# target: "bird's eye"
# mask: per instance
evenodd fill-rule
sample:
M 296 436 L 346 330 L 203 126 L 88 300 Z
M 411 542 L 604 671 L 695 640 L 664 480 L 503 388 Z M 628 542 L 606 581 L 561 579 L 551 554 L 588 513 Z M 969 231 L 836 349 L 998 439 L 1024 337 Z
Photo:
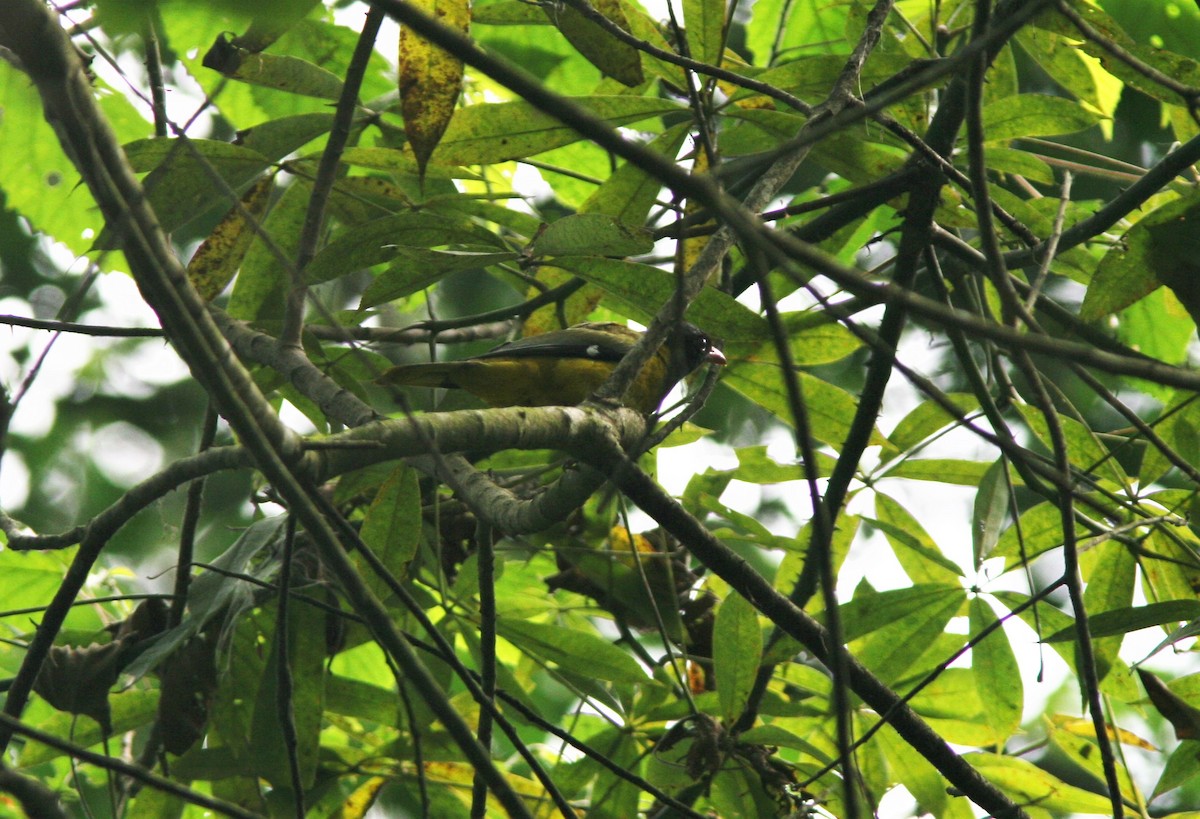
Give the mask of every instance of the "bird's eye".
M 592 358 L 596 358 L 600 356 L 601 351 L 599 346 L 595 344 L 591 344 L 586 349 L 586 356 Z

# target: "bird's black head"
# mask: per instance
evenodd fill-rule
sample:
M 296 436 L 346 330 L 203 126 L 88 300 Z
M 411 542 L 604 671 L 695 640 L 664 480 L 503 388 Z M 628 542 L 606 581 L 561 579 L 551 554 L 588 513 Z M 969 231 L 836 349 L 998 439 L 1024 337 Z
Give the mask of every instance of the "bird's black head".
M 672 384 L 683 378 L 703 363 L 715 363 L 722 366 L 727 362 L 722 352 L 714 347 L 709 337 L 696 326 L 687 322 L 682 322 L 669 341 L 672 346 L 671 375 Z

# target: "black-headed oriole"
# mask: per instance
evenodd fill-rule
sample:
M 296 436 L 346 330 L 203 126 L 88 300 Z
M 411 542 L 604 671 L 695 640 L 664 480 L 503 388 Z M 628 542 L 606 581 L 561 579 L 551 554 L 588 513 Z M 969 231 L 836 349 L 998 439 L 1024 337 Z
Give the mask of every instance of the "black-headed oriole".
M 377 380 L 384 384 L 464 389 L 492 406 L 567 406 L 582 403 L 604 383 L 611 371 L 641 337 L 641 333 L 615 322 L 587 322 L 563 329 L 508 342 L 478 356 L 464 360 L 395 366 L 387 371 Z M 703 362 L 725 364 L 725 358 L 705 334 L 692 324 L 681 323 L 644 367 L 625 396 L 625 405 L 644 413 L 652 413 L 674 385 Z

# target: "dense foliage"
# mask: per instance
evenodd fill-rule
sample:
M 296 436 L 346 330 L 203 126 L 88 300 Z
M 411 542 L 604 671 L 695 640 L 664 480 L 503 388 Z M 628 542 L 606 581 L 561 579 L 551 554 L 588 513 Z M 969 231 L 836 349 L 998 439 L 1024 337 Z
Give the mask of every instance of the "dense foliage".
M 0 645 L 0 812 L 101 816 L 585 815 L 593 817 L 1186 815 L 1200 800 L 1200 674 L 1191 645 L 1200 615 L 1200 538 L 1188 522 L 1200 487 L 1200 374 L 1193 369 L 1200 225 L 1200 10 L 1167 0 L 690 0 L 653 6 L 615 0 L 417 0 L 228 2 L 2 0 L 0 13 L 0 259 L 3 293 Z M 468 394 L 387 386 L 376 379 L 395 363 L 475 355 L 502 341 L 584 321 L 636 322 L 650 329 L 594 400 L 580 407 L 484 408 Z M 650 420 L 614 401 L 684 314 L 722 347 L 729 365 L 702 368 Z

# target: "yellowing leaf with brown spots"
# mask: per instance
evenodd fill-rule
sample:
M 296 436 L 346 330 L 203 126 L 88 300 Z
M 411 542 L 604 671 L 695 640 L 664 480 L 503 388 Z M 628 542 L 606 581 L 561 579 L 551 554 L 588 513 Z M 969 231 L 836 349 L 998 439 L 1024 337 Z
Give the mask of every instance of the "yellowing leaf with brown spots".
M 188 265 L 187 272 L 189 280 L 206 303 L 219 295 L 236 273 L 251 244 L 255 233 L 246 215 L 257 221 L 265 212 L 273 186 L 273 177 L 268 175 L 260 178 L 242 197 L 239 205 L 230 209 L 196 251 Z
M 399 88 L 405 131 L 422 175 L 426 164 L 450 122 L 460 93 L 464 71 L 462 61 L 404 26 L 400 36 L 399 59 Z M 414 0 L 410 3 L 447 26 L 467 33 L 470 21 L 470 0 Z

